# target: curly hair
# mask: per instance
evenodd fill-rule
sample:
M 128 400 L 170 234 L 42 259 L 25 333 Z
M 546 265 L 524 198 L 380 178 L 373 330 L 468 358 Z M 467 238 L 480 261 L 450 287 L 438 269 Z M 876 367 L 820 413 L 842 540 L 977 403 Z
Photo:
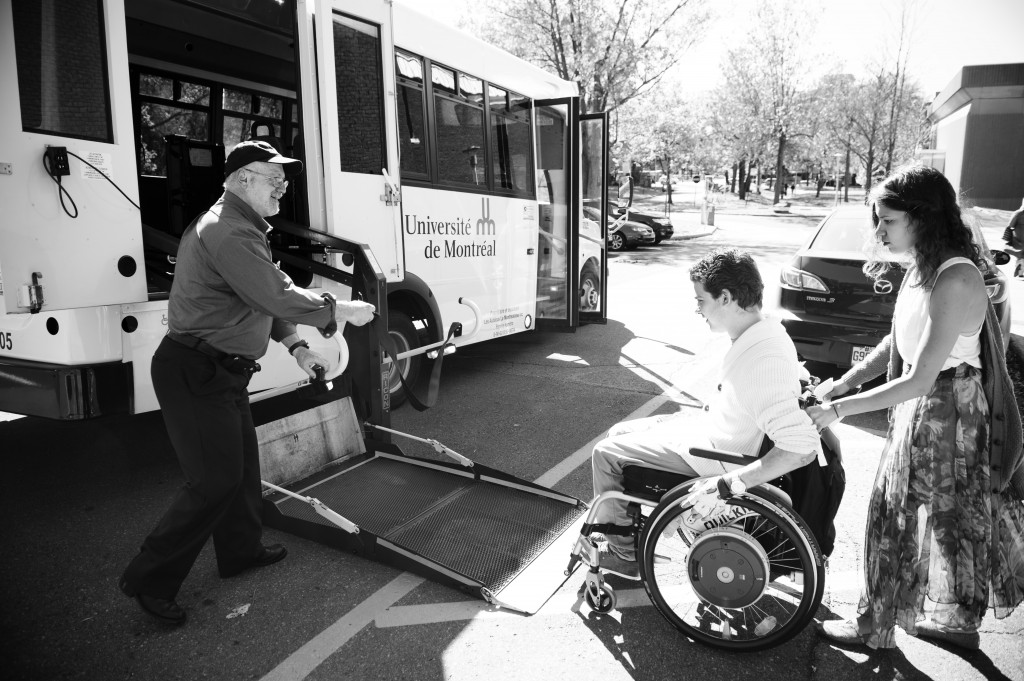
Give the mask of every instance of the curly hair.
M 724 249 L 720 248 L 711 251 L 689 269 L 690 281 L 699 283 L 716 299 L 721 295 L 723 290 L 729 290 L 741 308 L 762 307 L 764 285 L 757 266 L 750 254 L 734 248 Z
M 872 190 L 866 202 L 871 208 L 872 223 L 877 228 L 879 221 L 877 205 L 908 213 L 914 239 L 913 258 L 920 275 L 920 285 L 930 285 L 945 253 L 951 251 L 968 258 L 985 272 L 986 264 L 970 229 L 965 223 L 955 190 L 945 176 L 936 169 L 921 165 L 909 165 L 897 169 Z M 884 249 L 879 247 L 872 250 L 863 269 L 866 275 L 877 280 L 892 267 Z

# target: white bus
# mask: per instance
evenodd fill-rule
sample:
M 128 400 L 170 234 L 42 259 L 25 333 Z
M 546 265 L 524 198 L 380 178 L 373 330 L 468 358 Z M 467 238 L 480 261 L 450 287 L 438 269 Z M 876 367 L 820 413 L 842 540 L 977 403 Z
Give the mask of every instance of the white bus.
M 185 227 L 222 192 L 224 156 L 240 141 L 261 138 L 305 162 L 305 172 L 289 191 L 270 238 L 276 256 L 298 285 L 350 295 L 351 257 L 317 232 L 366 246 L 386 288 L 387 328 L 400 351 L 437 345 L 456 324 L 452 347 L 545 327 L 569 329 L 606 319 L 604 227 L 580 218 L 581 203 L 605 197 L 607 144 L 581 144 L 581 137 L 607 140 L 605 115 L 580 116 L 577 87 L 470 36 L 387 0 L 0 0 L 0 80 L 9 103 L 0 114 L 0 411 L 67 419 L 157 409 L 149 378 L 149 359 L 164 332 L 175 245 Z M 300 385 L 303 376 L 281 347 L 274 343 L 249 387 L 254 399 Z M 414 353 L 396 364 L 414 382 L 436 358 Z M 393 364 L 384 379 L 392 402 L 403 397 Z M 303 331 L 306 338 L 328 352 L 327 342 Z

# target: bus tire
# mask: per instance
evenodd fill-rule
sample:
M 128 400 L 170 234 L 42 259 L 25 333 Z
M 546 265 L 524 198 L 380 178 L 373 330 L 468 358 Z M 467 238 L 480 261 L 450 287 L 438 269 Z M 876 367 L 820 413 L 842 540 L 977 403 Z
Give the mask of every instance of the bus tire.
M 599 309 L 601 288 L 600 277 L 593 267 L 588 265 L 583 271 L 580 278 L 579 299 L 579 311 L 594 311 Z
M 416 385 L 420 374 L 422 363 L 422 355 L 415 355 L 390 364 L 389 377 L 390 405 L 396 407 L 404 403 L 407 398 L 406 392 L 398 378 L 396 371 L 400 371 L 407 384 L 412 387 Z M 409 315 L 400 310 L 388 310 L 388 333 L 394 343 L 396 353 L 402 353 L 420 346 L 417 331 Z

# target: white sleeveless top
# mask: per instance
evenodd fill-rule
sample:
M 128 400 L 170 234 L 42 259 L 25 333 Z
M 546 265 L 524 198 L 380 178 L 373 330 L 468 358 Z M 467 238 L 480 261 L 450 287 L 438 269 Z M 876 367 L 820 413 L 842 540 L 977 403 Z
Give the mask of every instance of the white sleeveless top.
M 925 324 L 928 318 L 931 290 L 925 287 L 910 285 L 917 282 L 917 267 L 912 267 L 906 272 L 907 284 L 902 287 L 896 302 L 894 314 L 894 327 L 895 339 L 899 353 L 905 363 L 911 363 L 916 356 Z M 980 348 L 980 334 L 984 319 L 976 331 L 969 334 L 961 334 L 957 339 L 948 358 L 943 365 L 942 370 L 955 367 L 964 362 L 981 369 Z M 963 257 L 953 257 L 942 263 L 936 272 L 935 279 L 946 269 L 954 264 L 967 263 L 978 269 L 970 259 Z

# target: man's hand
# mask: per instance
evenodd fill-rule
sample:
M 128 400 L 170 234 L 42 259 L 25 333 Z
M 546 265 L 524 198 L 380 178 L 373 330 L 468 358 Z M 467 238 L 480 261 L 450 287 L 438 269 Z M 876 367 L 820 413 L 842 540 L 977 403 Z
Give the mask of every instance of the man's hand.
M 720 497 L 718 487 L 720 476 L 705 481 L 696 486 L 688 495 L 694 503 L 690 513 L 696 513 L 702 518 L 712 518 L 728 512 L 729 508 L 726 502 Z
M 328 360 L 321 355 L 305 347 L 301 346 L 295 349 L 293 355 L 300 368 L 311 378 L 315 378 L 316 374 L 314 368 L 316 366 L 320 366 L 326 371 L 329 366 Z
M 374 318 L 375 306 L 369 303 L 362 301 L 344 301 L 338 304 L 339 310 L 344 317 L 344 321 L 352 324 L 355 326 L 363 326 Z

